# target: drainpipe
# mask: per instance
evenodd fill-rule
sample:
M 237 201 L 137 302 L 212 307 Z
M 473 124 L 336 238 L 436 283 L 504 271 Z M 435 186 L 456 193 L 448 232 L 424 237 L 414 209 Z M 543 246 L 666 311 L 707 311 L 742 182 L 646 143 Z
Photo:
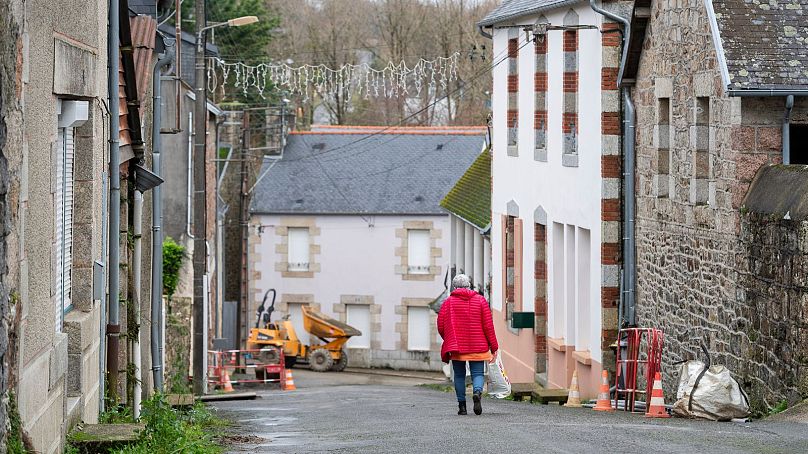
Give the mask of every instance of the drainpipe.
M 783 164 L 790 165 L 790 118 L 794 103 L 794 95 L 788 95 L 786 98 L 786 107 L 782 129 L 782 158 Z
M 478 29 L 479 34 L 485 38 L 489 39 L 490 41 L 492 38 L 492 34 L 488 33 L 484 30 L 485 27 L 481 25 L 478 25 L 477 29 Z
M 622 17 L 598 7 L 595 0 L 589 0 L 590 6 L 593 11 L 622 24 L 622 54 L 618 77 L 624 103 L 623 131 L 624 179 L 623 207 L 624 225 L 623 245 L 624 257 L 624 271 L 623 288 L 621 294 L 622 307 L 619 311 L 621 318 L 621 325 L 636 326 L 635 296 L 636 278 L 635 221 L 635 112 L 629 86 L 623 82 L 623 75 L 625 69 L 630 39 L 630 21 Z
M 193 126 L 193 112 L 189 112 L 188 117 L 188 144 L 187 157 L 188 161 L 187 178 L 187 199 L 186 222 L 186 234 L 188 238 L 192 240 L 195 239 L 191 231 L 192 221 L 191 217 L 192 213 L 193 179 L 193 148 L 195 132 Z
M 152 226 L 152 253 L 151 276 L 151 322 L 150 326 L 151 338 L 151 364 L 153 383 L 155 392 L 163 393 L 163 374 L 162 367 L 163 341 L 159 323 L 162 312 L 162 278 L 163 274 L 162 253 L 162 213 L 161 184 L 152 189 L 152 203 L 153 207 Z M 153 120 L 152 135 L 153 173 L 161 177 L 161 85 L 161 71 L 174 60 L 174 52 L 168 47 L 153 68 Z
M 141 302 L 142 254 L 142 217 L 143 195 L 139 190 L 134 190 L 133 223 L 133 255 L 132 260 L 134 292 L 133 299 L 135 319 L 134 323 L 137 327 L 141 326 L 141 318 L 140 314 Z M 133 410 L 133 416 L 136 420 L 140 417 L 142 384 L 141 354 L 140 347 L 141 342 L 140 337 L 140 329 L 138 329 L 138 336 L 131 341 L 132 355 L 132 361 L 135 367 L 134 373 Z
M 120 188 L 119 109 L 119 64 L 120 42 L 119 30 L 120 22 L 119 0 L 110 0 L 107 38 L 108 46 L 108 91 L 110 115 L 110 129 L 109 172 L 110 186 L 108 272 L 109 312 L 106 333 L 108 337 L 107 364 L 108 395 L 113 403 L 117 403 L 119 361 L 120 305 L 119 291 L 120 243 Z

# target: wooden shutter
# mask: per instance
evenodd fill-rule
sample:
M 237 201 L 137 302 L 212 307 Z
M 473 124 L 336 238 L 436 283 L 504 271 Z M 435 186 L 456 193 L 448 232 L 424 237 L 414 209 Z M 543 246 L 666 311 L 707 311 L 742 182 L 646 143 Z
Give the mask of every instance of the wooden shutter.
M 514 221 L 514 312 L 521 312 L 523 309 L 523 225 L 523 221 L 519 218 L 515 218 Z
M 61 332 L 63 324 L 64 314 L 72 308 L 71 292 L 72 286 L 72 280 L 71 276 L 72 266 L 73 191 L 74 179 L 73 175 L 74 149 L 74 128 L 60 128 L 58 132 L 57 145 L 55 201 L 56 253 L 56 258 L 54 304 L 56 330 Z

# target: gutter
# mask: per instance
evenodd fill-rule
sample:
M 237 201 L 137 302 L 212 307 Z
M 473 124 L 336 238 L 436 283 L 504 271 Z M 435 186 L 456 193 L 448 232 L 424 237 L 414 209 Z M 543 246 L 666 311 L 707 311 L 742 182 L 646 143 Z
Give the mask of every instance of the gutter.
M 481 36 L 490 40 L 492 40 L 493 36 L 493 35 L 489 33 L 484 31 L 484 27 L 485 29 L 487 27 L 483 25 L 479 25 L 477 26 L 478 32 Z
M 601 8 L 597 5 L 595 0 L 589 0 L 590 6 L 593 11 L 622 24 L 622 53 L 618 77 L 618 85 L 622 91 L 623 102 L 625 110 L 623 116 L 623 148 L 624 168 L 623 215 L 624 223 L 623 238 L 624 270 L 621 282 L 621 302 L 619 311 L 620 319 L 619 326 L 636 326 L 636 263 L 635 204 L 635 110 L 631 96 L 630 85 L 625 83 L 623 79 L 630 42 L 631 30 L 631 24 L 629 20 Z

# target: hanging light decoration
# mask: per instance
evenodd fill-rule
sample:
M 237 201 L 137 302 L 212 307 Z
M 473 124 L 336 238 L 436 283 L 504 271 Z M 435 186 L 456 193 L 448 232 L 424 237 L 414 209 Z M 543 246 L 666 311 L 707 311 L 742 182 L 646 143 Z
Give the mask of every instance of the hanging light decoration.
M 305 65 L 293 67 L 285 63 L 263 63 L 255 65 L 249 65 L 242 62 L 229 62 L 219 58 L 211 58 L 208 67 L 208 89 L 212 92 L 218 89 L 224 93 L 225 86 L 231 85 L 246 94 L 253 89 L 263 98 L 268 87 L 280 88 L 295 95 L 300 95 L 305 103 L 315 94 L 324 98 L 342 96 L 348 99 L 356 95 L 366 98 L 377 97 L 419 96 L 424 88 L 432 92 L 439 86 L 445 90 L 449 82 L 457 80 L 457 64 L 460 53 L 456 52 L 448 57 L 441 57 L 430 60 L 421 59 L 411 68 L 402 60 L 398 65 L 390 62 L 383 69 L 376 69 L 367 64 L 346 64 L 338 68 L 330 68 L 324 65 Z

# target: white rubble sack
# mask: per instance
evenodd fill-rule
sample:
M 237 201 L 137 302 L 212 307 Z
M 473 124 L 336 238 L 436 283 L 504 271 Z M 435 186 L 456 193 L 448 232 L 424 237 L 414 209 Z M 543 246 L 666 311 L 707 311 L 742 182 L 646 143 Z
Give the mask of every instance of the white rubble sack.
M 677 392 L 677 400 L 673 406 L 673 413 L 679 417 L 700 418 L 716 421 L 729 421 L 736 418 L 745 418 L 750 414 L 748 398 L 741 388 L 739 384 L 731 375 L 729 370 L 721 365 L 714 365 L 705 371 L 705 365 L 702 361 L 692 360 L 682 364 L 680 372 L 680 379 Z

